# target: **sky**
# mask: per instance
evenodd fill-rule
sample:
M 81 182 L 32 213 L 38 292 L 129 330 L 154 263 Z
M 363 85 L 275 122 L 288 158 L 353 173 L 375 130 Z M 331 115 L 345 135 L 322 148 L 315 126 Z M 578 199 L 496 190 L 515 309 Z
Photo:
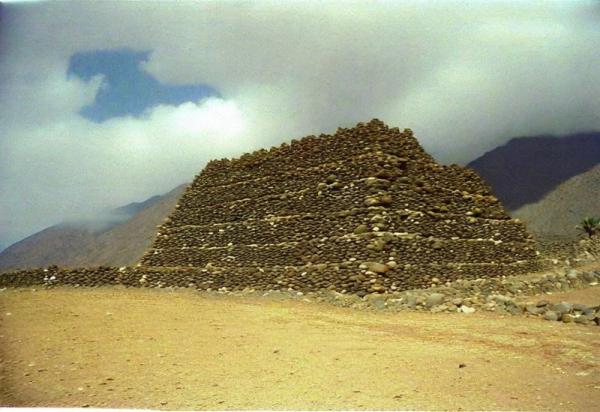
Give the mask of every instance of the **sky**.
M 5 3 L 0 7 L 0 248 L 59 222 L 96 216 L 102 211 L 160 194 L 194 178 L 210 159 L 234 156 L 310 134 L 328 133 L 376 117 L 395 127 L 410 127 L 425 148 L 443 163 L 466 163 L 516 136 L 600 130 L 600 1 L 459 2 L 389 1 L 357 2 L 213 2 L 209 1 L 151 2 L 83 2 L 69 1 Z
M 187 102 L 194 102 L 210 96 L 219 96 L 210 86 L 198 85 L 178 85 L 162 84 L 147 72 L 141 69 L 141 64 L 148 61 L 150 51 L 140 52 L 128 49 L 112 49 L 110 50 L 97 50 L 78 52 L 71 56 L 67 72 L 67 78 L 76 77 L 88 82 L 96 76 L 102 76 L 102 82 L 93 102 L 81 108 L 79 112 L 82 116 L 92 121 L 100 123 L 112 118 L 130 115 L 138 118 L 147 110 L 159 104 L 177 106 Z

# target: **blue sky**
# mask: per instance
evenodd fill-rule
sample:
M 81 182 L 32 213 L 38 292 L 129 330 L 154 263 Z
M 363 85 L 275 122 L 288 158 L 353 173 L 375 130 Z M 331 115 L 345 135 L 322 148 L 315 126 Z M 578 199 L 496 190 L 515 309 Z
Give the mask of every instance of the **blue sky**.
M 99 50 L 79 52 L 71 56 L 68 68 L 68 76 L 75 76 L 87 81 L 98 75 L 103 75 L 102 84 L 96 96 L 93 104 L 85 106 L 80 110 L 80 114 L 86 118 L 95 122 L 102 122 L 114 117 L 121 117 L 129 115 L 137 117 L 143 114 L 146 110 L 161 104 L 175 106 L 189 101 L 194 102 L 209 96 L 218 96 L 218 92 L 209 86 L 197 84 L 185 85 L 175 85 L 163 84 L 142 69 L 140 64 L 148 60 L 151 51 L 137 51 L 129 49 L 114 49 L 112 50 Z

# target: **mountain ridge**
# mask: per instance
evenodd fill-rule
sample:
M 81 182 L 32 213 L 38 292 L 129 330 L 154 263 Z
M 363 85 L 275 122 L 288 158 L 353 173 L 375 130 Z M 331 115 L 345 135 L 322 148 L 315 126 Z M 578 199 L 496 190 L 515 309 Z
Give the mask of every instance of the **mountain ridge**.
M 540 200 L 548 193 L 563 182 L 573 177 L 589 170 L 600 163 L 600 132 L 587 132 L 558 137 L 549 135 L 525 137 L 518 137 L 511 139 L 505 144 L 494 149 L 467 164 L 467 166 L 474 169 L 492 188 L 495 194 L 509 210 L 515 210 L 527 204 L 534 203 Z

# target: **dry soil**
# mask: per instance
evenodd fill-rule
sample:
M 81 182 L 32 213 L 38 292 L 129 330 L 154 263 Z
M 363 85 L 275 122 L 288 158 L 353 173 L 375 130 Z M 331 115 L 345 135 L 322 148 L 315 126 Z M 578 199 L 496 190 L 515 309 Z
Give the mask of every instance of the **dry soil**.
M 88 289 L 59 288 L 51 290 L 5 290 L 0 293 L 0 406 L 77 406 L 166 409 L 381 409 L 522 410 L 591 411 L 600 409 L 600 328 L 485 313 L 451 314 L 366 312 L 301 301 L 278 301 L 267 298 L 214 296 L 194 292 L 112 288 Z

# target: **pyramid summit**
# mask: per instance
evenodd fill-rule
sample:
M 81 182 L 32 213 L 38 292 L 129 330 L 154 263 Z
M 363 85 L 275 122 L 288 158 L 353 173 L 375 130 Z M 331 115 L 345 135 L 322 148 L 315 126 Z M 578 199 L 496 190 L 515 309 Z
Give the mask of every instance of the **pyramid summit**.
M 167 268 L 196 274 L 188 278 L 199 288 L 243 288 L 315 290 L 326 289 L 360 294 L 428 287 L 434 277 L 442 282 L 525 273 L 537 267 L 535 245 L 520 221 L 511 219 L 489 188 L 473 170 L 457 166 L 441 166 L 421 147 L 410 129 L 391 128 L 375 119 L 348 129 L 338 129 L 334 135 L 309 136 L 233 159 L 212 160 L 186 190 L 172 214 L 159 229 L 152 247 L 142 259 L 141 265 L 149 270 Z

